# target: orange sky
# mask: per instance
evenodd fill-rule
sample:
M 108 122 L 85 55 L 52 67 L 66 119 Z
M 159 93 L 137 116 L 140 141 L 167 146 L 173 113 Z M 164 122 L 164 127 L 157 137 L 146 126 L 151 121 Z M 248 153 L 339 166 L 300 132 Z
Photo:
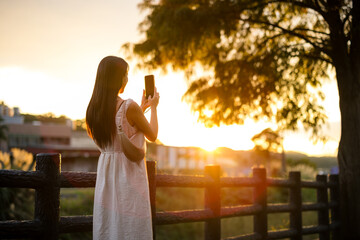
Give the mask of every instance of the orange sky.
M 58 115 L 64 114 L 74 119 L 84 118 L 86 108 L 92 92 L 97 66 L 100 60 L 107 55 L 115 55 L 120 56 L 120 48 L 123 43 L 139 41 L 142 37 L 137 30 L 138 23 L 146 16 L 137 9 L 138 0 L 76 1 L 64 0 L 60 1 L 38 0 L 30 1 L 24 0 L 10 1 L 0 1 L 0 99 L 6 102 L 10 107 L 19 106 L 22 112 L 38 114 L 52 112 Z M 161 95 L 161 100 L 158 108 L 159 120 L 159 140 L 168 145 L 187 146 L 199 146 L 210 150 L 218 146 L 226 146 L 235 149 L 252 149 L 251 137 L 269 125 L 249 122 L 244 126 L 223 126 L 219 128 L 208 129 L 197 122 L 188 105 L 180 100 L 186 88 L 186 83 L 181 74 L 173 73 L 165 76 L 155 72 L 156 84 Z M 327 131 L 330 141 L 326 144 L 313 145 L 304 133 L 286 133 L 284 145 L 287 151 L 294 150 L 303 152 L 313 155 L 336 155 L 337 144 L 339 137 L 339 121 L 338 98 L 335 81 L 324 84 L 324 91 L 328 97 L 324 104 L 329 116 L 329 127 Z M 129 76 L 129 83 L 123 97 L 140 101 L 143 85 L 143 77 L 147 72 L 135 72 L 132 67 Z

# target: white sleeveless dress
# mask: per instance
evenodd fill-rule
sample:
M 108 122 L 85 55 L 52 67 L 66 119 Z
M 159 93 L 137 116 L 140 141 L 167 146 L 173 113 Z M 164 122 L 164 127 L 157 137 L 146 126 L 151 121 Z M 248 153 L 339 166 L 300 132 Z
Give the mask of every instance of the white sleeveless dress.
M 153 239 L 150 202 L 148 181 L 146 168 L 145 159 L 138 162 L 133 162 L 126 158 L 122 149 L 118 133 L 112 145 L 100 150 L 102 151 L 98 161 L 93 213 L 93 240 L 146 240 Z M 129 138 L 132 143 L 138 147 L 145 147 L 145 142 L 144 135 L 134 127 L 129 124 L 126 117 L 126 111 L 133 100 L 128 98 L 121 106 L 116 115 L 116 126 L 118 130 L 121 125 L 122 130 Z

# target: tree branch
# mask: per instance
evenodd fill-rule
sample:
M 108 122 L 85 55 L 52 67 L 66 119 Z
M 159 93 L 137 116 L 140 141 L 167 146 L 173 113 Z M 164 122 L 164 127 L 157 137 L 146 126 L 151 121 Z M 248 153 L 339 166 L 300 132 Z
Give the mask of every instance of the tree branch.
M 329 64 L 333 65 L 333 63 L 330 59 L 324 58 L 323 57 L 309 54 L 290 54 L 290 56 L 295 57 L 302 57 L 318 60 L 323 61 Z
M 321 3 L 321 4 L 324 8 L 326 3 L 324 1 L 320 0 L 314 0 L 314 2 L 317 8 L 320 9 L 321 9 L 322 12 L 322 7 L 320 5 L 320 1 Z
M 330 57 L 330 51 L 324 47 L 321 47 L 316 44 L 303 35 L 295 32 L 293 30 L 289 30 L 280 26 L 276 24 L 271 23 L 266 21 L 257 20 L 248 18 L 249 19 L 245 19 L 239 18 L 239 20 L 245 22 L 249 22 L 253 23 L 262 24 L 273 27 L 279 29 L 283 32 L 290 35 L 297 37 L 304 40 L 306 42 L 310 44 L 315 48 L 323 52 Z
M 296 28 L 292 30 L 297 31 L 297 30 L 301 31 L 305 31 L 312 32 L 318 34 L 327 35 L 325 36 L 330 36 L 330 33 L 328 33 L 320 31 L 310 29 L 302 28 Z
M 310 9 L 318 13 L 325 19 L 327 18 L 327 13 L 323 11 L 319 5 L 317 4 L 309 4 L 304 2 L 293 0 L 269 0 L 264 2 L 255 4 L 256 5 L 251 5 L 252 1 L 249 3 L 244 4 L 242 8 L 238 9 L 238 13 L 245 10 L 252 10 L 269 5 L 270 4 L 276 3 L 280 3 L 291 4 L 299 7 L 304 8 Z M 232 12 L 234 9 L 235 8 L 232 8 Z
M 272 40 L 278 37 L 282 36 L 282 34 L 277 34 L 273 35 L 269 37 L 267 37 L 264 39 L 258 44 L 259 48 L 260 48 L 266 44 L 266 42 L 269 42 L 267 41 Z
M 342 23 L 343 24 L 343 28 L 344 27 L 347 21 L 348 19 L 349 21 L 349 18 L 352 14 L 353 13 L 353 9 L 351 9 L 347 14 Z
M 326 11 L 325 13 L 318 4 L 314 4 L 314 5 L 307 3 L 299 1 L 293 0 L 275 0 L 272 2 L 286 3 L 295 5 L 299 7 L 311 9 L 319 13 L 325 20 L 327 17 Z

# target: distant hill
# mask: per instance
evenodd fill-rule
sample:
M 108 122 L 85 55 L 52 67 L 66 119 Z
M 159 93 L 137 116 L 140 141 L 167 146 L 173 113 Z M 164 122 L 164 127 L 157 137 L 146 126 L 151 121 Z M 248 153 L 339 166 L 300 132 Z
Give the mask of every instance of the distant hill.
M 320 157 L 311 157 L 305 154 L 296 152 L 286 152 L 286 158 L 288 159 L 295 160 L 308 159 L 316 164 L 318 168 L 325 169 L 329 169 L 335 166 L 338 166 L 337 157 L 326 156 Z
M 306 159 L 315 164 L 318 169 L 320 170 L 321 169 L 326 171 L 330 171 L 330 169 L 336 166 L 338 166 L 337 159 L 336 157 L 328 156 L 315 157 L 306 155 L 307 154 L 296 152 L 290 151 L 285 153 L 285 158 L 296 162 L 297 161 Z M 245 151 L 247 150 L 233 150 L 229 148 L 223 147 L 221 147 L 216 150 L 217 154 L 225 157 L 229 157 L 234 159 L 238 161 L 239 162 L 244 162 L 245 165 L 250 163 L 250 165 L 254 162 L 254 158 L 253 153 L 251 150 Z M 274 154 L 275 156 L 278 155 L 277 158 L 281 160 L 281 154 Z

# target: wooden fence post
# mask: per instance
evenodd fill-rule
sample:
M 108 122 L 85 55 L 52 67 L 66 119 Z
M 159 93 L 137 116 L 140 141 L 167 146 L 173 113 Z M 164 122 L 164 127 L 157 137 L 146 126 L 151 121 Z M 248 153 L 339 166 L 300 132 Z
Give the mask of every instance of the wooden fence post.
M 338 204 L 332 208 L 331 211 L 331 223 L 334 224 L 339 224 L 341 220 L 340 217 L 340 199 L 339 180 L 339 175 L 330 175 L 329 180 L 329 182 L 334 184 L 336 186 L 331 187 L 330 190 L 330 198 L 331 202 L 335 202 Z M 341 232 L 339 227 L 337 228 L 335 228 L 332 233 L 332 238 L 333 240 L 337 240 L 341 239 Z
M 209 165 L 205 167 L 205 177 L 213 179 L 213 184 L 207 185 L 205 188 L 205 209 L 209 209 L 214 213 L 215 218 L 211 219 L 205 221 L 205 240 L 221 240 L 221 225 L 220 210 L 221 206 L 220 185 L 220 165 Z
M 296 236 L 292 237 L 291 240 L 301 240 L 302 238 L 302 205 L 301 184 L 301 176 L 300 172 L 290 172 L 289 175 L 289 181 L 294 182 L 295 186 L 291 187 L 289 191 L 290 191 L 289 196 L 289 204 L 295 208 L 290 213 L 290 229 L 297 231 Z
M 318 203 L 322 203 L 326 205 L 326 208 L 318 211 L 318 225 L 322 226 L 326 226 L 329 227 L 329 218 L 328 199 L 328 188 L 326 187 L 321 187 L 317 189 L 317 201 Z M 330 240 L 330 231 L 328 230 L 319 234 L 319 240 Z M 325 175 L 317 175 L 316 177 L 316 181 L 322 183 L 327 184 L 327 176 Z
M 58 239 L 59 233 L 59 223 L 60 217 L 59 213 L 60 207 L 60 185 L 61 157 L 59 153 L 49 154 L 41 153 L 36 155 L 36 170 L 44 174 L 46 181 L 43 187 L 36 188 L 35 195 L 35 220 L 39 221 L 42 227 L 42 231 L 41 236 L 35 239 L 54 240 Z
M 156 162 L 154 161 L 146 161 L 147 172 L 148 176 L 149 186 L 150 199 L 151 207 L 152 220 L 153 232 L 153 240 L 157 239 L 156 238 Z
M 262 210 L 258 213 L 254 215 L 254 233 L 260 235 L 263 240 L 267 239 L 267 226 L 268 228 L 267 221 L 267 190 L 266 169 L 264 168 L 254 168 L 253 171 L 253 177 L 256 179 L 260 180 L 260 182 L 254 189 L 254 204 L 259 205 L 261 206 Z

